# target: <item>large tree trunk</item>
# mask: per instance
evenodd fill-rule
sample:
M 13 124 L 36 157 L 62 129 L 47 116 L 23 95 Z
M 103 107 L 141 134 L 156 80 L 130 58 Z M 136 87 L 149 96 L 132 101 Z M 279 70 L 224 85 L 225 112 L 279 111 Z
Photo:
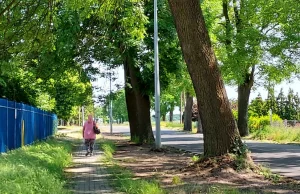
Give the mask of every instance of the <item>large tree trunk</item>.
M 187 91 L 186 96 L 186 103 L 184 115 L 184 130 L 187 131 L 192 131 L 192 108 L 193 102 L 193 98 Z
M 166 121 L 166 114 L 163 114 L 162 117 L 162 121 Z
M 217 60 L 214 54 L 200 5 L 198 0 L 169 0 L 170 6 L 175 23 L 184 58 L 187 64 L 188 70 L 190 74 L 197 97 L 198 107 L 202 123 L 204 136 L 204 154 L 207 156 L 213 156 L 222 155 L 230 152 L 234 152 L 233 148 L 237 146 L 236 142 L 240 146 L 241 141 L 226 92 L 217 62 Z
M 128 114 L 128 118 L 130 129 L 130 131 L 131 141 L 135 140 L 135 139 L 138 135 L 139 128 L 138 119 L 138 113 L 135 95 L 133 90 L 131 86 L 131 81 L 129 72 L 128 61 L 126 60 L 124 61 L 125 85 L 125 91 L 126 105 Z
M 255 66 L 253 66 L 251 72 L 252 73 L 248 73 L 245 79 L 243 84 L 238 85 L 238 126 L 239 132 L 242 137 L 249 135 L 248 122 L 248 110 L 249 100 L 251 89 L 253 85 L 254 80 L 254 76 Z
M 127 57 L 127 66 L 129 71 L 130 79 L 135 98 L 136 106 L 136 110 L 137 116 L 138 117 L 134 118 L 138 120 L 138 130 L 136 136 L 134 137 L 135 141 L 142 144 L 145 143 L 153 143 L 154 141 L 154 136 L 152 130 L 150 111 L 150 99 L 148 95 L 142 93 L 139 89 L 142 82 L 143 81 L 139 80 L 138 79 L 137 73 L 138 75 L 140 73 L 138 69 L 134 66 L 133 61 L 129 58 L 131 57 Z
M 200 115 L 198 112 L 198 116 L 197 127 L 197 133 L 203 133 L 203 129 L 201 120 Z

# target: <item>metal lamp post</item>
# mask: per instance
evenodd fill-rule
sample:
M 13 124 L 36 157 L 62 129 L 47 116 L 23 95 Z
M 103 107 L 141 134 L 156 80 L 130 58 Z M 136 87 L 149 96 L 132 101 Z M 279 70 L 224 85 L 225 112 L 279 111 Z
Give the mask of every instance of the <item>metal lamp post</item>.
M 113 131 L 112 126 L 112 104 L 111 89 L 111 70 L 110 72 L 110 133 L 111 135 Z
M 159 68 L 158 49 L 158 26 L 157 7 L 157 0 L 154 0 L 154 54 L 155 72 L 155 109 L 156 127 L 156 148 L 161 148 L 161 138 L 160 119 L 160 89 L 159 72 Z

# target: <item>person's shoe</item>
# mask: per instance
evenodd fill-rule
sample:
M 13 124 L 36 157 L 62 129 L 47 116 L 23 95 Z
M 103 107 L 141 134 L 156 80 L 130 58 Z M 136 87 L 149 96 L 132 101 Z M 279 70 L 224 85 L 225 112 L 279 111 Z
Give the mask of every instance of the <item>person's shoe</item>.
M 89 152 L 88 152 L 84 155 L 87 156 L 91 153 Z
M 88 153 L 91 155 L 89 156 L 93 156 L 93 152 Z

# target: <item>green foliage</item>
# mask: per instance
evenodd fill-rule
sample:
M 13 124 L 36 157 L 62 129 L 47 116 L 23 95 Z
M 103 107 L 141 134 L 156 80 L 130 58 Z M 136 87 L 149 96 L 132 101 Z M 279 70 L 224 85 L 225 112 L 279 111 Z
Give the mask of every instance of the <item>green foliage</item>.
M 237 121 L 238 119 L 238 111 L 233 109 L 232 112 L 235 120 Z
M 5 97 L 11 100 L 28 104 L 50 111 L 56 112 L 60 118 L 67 120 L 74 115 L 75 106 L 87 105 L 88 98 L 91 98 L 92 92 L 90 83 L 89 70 L 82 67 L 88 63 L 80 59 L 83 54 L 79 48 L 80 20 L 78 12 L 70 10 L 68 6 L 62 2 L 37 1 L 30 0 L 25 2 L 17 2 L 12 1 L 12 7 L 5 12 L 0 17 L 0 81 L 0 97 Z M 0 5 L 9 6 L 7 2 Z
M 68 193 L 64 186 L 65 184 L 63 172 L 64 168 L 70 165 L 72 159 L 71 152 L 71 144 L 66 141 L 62 141 L 55 139 L 51 139 L 44 142 L 39 142 L 27 147 L 11 151 L 7 154 L 0 156 L 0 163 L 1 167 L 0 172 L 0 187 L 1 193 L 13 194 L 18 193 Z
M 201 5 L 210 34 L 217 56 L 221 63 L 222 72 L 227 83 L 236 85 L 245 83 L 252 67 L 255 66 L 260 69 L 259 74 L 266 78 L 266 81 L 272 80 L 278 83 L 299 72 L 299 59 L 296 55 L 299 54 L 297 43 L 300 37 L 295 36 L 299 30 L 299 26 L 296 21 L 300 18 L 296 11 L 299 6 L 296 0 L 291 0 L 287 2 L 281 1 L 272 1 L 268 2 L 255 0 L 245 1 L 238 5 L 231 1 L 225 1 L 217 0 L 215 1 L 203 1 Z M 226 4 L 226 9 L 222 6 Z
M 297 0 L 281 1 L 272 1 L 254 0 L 240 1 L 214 0 L 212 1 L 202 1 L 201 7 L 202 7 L 207 25 L 217 58 L 221 68 L 223 78 L 227 84 L 238 86 L 251 89 L 255 83 L 258 75 L 260 82 L 270 82 L 279 83 L 292 77 L 299 74 L 300 70 L 299 61 L 299 26 L 296 21 L 298 21 L 300 17 L 297 10 L 300 8 Z M 240 100 L 248 100 L 250 96 L 239 95 Z M 266 115 L 262 111 L 257 116 Z M 239 122 L 240 125 L 246 121 L 244 120 Z
M 259 93 L 258 97 L 257 97 L 253 100 L 252 101 L 249 106 L 248 109 L 248 114 L 251 118 L 251 116 L 256 117 L 262 117 L 260 116 L 268 115 L 268 111 L 270 111 L 266 109 L 265 103 L 262 99 L 260 94 Z
M 300 99 L 297 92 L 296 96 L 291 88 L 290 88 L 287 96 L 284 95 L 283 90 L 282 88 L 277 98 L 275 99 L 274 91 L 269 91 L 269 95 L 267 100 L 263 101 L 260 95 L 250 103 L 249 108 L 249 116 L 255 117 L 259 117 L 267 115 L 269 115 L 269 110 L 271 109 L 273 114 L 276 114 L 280 116 L 280 118 L 290 120 L 297 120 L 299 116 L 300 110 Z
M 160 188 L 159 184 L 155 180 L 151 181 L 144 180 L 135 178 L 132 172 L 127 169 L 125 169 L 117 164 L 115 160 L 113 158 L 113 154 L 115 150 L 115 145 L 112 141 L 102 140 L 101 142 L 101 146 L 104 152 L 105 156 L 104 161 L 108 163 L 109 164 L 107 168 L 111 175 L 113 179 L 111 184 L 115 186 L 115 187 L 118 191 L 127 193 L 132 194 L 141 194 L 139 193 L 148 194 L 165 194 L 166 192 L 162 189 Z
M 249 118 L 249 126 L 250 132 L 261 131 L 259 130 L 264 130 L 266 126 L 270 125 L 270 116 L 263 116 L 259 117 L 251 116 Z M 276 114 L 272 114 L 272 122 L 281 123 L 282 123 L 282 119 L 277 115 Z
M 199 160 L 202 158 L 196 155 L 195 154 L 192 158 L 192 161 L 195 162 L 199 161 Z
M 230 153 L 234 154 L 235 155 L 238 157 L 242 157 L 242 158 L 246 157 L 249 150 L 248 149 L 247 145 L 241 141 L 238 137 L 236 137 L 231 148 Z
M 172 181 L 173 186 L 174 185 L 178 185 L 183 183 L 183 182 L 180 177 L 176 175 L 177 176 L 173 176 Z
M 55 87 L 55 94 L 56 104 L 55 111 L 60 119 L 61 118 L 68 120 L 74 114 L 78 115 L 76 114 L 78 113 L 73 111 L 73 107 L 83 105 L 87 105 L 93 102 L 89 102 L 89 98 L 87 97 L 91 97 L 92 93 L 92 89 L 90 81 L 88 79 L 86 80 L 82 79 L 79 74 L 75 71 L 68 71 L 70 72 L 65 72 L 63 73 L 63 77 L 56 82 Z
M 298 92 L 295 96 L 292 89 L 289 89 L 288 95 L 286 97 L 283 93 L 283 91 L 282 88 L 279 94 L 278 95 L 277 100 L 277 104 L 278 110 L 277 108 L 277 113 L 282 119 L 293 120 L 297 120 L 299 116 L 300 108 L 300 99 L 298 95 Z
M 101 142 L 101 149 L 104 151 L 105 159 L 107 162 L 111 162 L 113 159 L 113 155 L 116 149 L 116 147 L 114 143 L 114 142 L 106 140 L 107 141 Z
M 108 113 L 105 107 L 99 107 L 99 106 L 95 108 L 95 117 L 98 118 L 102 118 L 104 123 L 107 122 L 108 124 L 109 120 Z
M 106 119 L 109 114 L 110 104 L 110 97 L 112 100 L 112 116 L 114 120 L 119 119 L 120 122 L 121 118 L 123 122 L 126 121 L 128 121 L 128 116 L 126 102 L 125 95 L 125 91 L 126 90 L 122 89 L 112 93 L 111 98 L 109 94 L 105 97 L 105 100 L 104 105 L 102 108 L 102 112 L 103 113 L 99 114 L 103 116 L 101 117 Z
M 140 142 L 140 138 L 137 136 L 133 136 L 132 138 L 131 136 L 131 141 L 137 144 L 141 143 Z
M 259 169 L 259 174 L 263 175 L 266 179 L 270 180 L 275 183 L 277 183 L 281 180 L 281 176 L 277 174 L 272 173 L 270 169 L 271 168 L 263 167 L 265 166 L 260 166 Z

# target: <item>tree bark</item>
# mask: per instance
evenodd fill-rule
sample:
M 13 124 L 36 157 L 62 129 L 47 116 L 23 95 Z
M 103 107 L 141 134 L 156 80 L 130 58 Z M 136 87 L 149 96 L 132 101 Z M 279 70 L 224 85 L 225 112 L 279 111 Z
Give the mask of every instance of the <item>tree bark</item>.
M 138 120 L 138 113 L 135 95 L 133 90 L 131 86 L 132 85 L 131 82 L 128 64 L 128 59 L 124 60 L 125 86 L 125 92 L 126 104 L 128 115 L 128 117 L 130 129 L 131 142 L 132 141 L 138 136 L 139 127 Z
M 253 66 L 250 74 L 248 73 L 245 79 L 243 84 L 238 85 L 238 126 L 239 132 L 242 137 L 249 135 L 248 122 L 248 110 L 249 100 L 251 89 L 253 85 L 254 81 L 254 76 L 255 66 Z
M 204 154 L 207 156 L 213 156 L 222 155 L 230 152 L 234 152 L 233 148 L 240 144 L 241 142 L 240 136 L 231 110 L 230 105 L 214 52 L 212 48 L 211 43 L 205 23 L 201 8 L 198 0 L 169 0 L 170 6 L 175 23 L 183 55 L 187 65 L 189 73 L 191 77 L 197 98 L 198 108 L 203 126 L 204 142 Z
M 144 143 L 149 143 L 149 144 L 154 142 L 154 136 L 152 130 L 150 111 L 150 99 L 148 95 L 144 94 L 143 95 L 139 89 L 142 82 L 137 75 L 138 73 L 139 75 L 139 69 L 137 69 L 134 65 L 133 61 L 129 55 L 127 58 L 127 69 L 130 77 L 130 81 L 134 95 L 136 104 L 136 111 L 137 115 L 136 119 L 138 120 L 137 133 L 135 137 L 135 142 L 143 144 Z
M 169 121 L 172 122 L 173 122 L 173 115 L 174 107 L 171 107 L 169 114 Z
M 162 121 L 166 121 L 166 114 L 163 114 L 162 117 Z
M 184 130 L 187 131 L 192 131 L 192 113 L 193 97 L 188 93 L 186 93 L 186 103 L 184 115 Z
M 197 126 L 197 133 L 203 133 L 202 123 L 201 120 L 199 112 L 198 114 L 198 119 L 197 123 L 198 121 Z

